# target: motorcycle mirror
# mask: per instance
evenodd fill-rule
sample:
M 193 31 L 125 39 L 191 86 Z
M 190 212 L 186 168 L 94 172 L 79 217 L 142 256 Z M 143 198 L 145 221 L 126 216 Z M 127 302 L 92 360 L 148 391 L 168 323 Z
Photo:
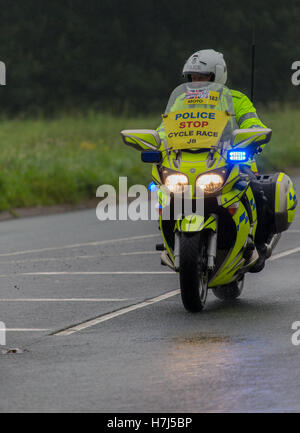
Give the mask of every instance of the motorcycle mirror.
M 159 148 L 161 144 L 161 140 L 159 135 L 157 131 L 155 130 L 143 129 L 138 130 L 125 130 L 121 131 L 121 135 L 125 144 L 134 148 L 140 151 L 147 149 L 155 150 Z
M 260 146 L 269 142 L 272 134 L 272 130 L 267 128 L 250 128 L 248 129 L 238 129 L 234 130 L 232 134 L 231 145 L 234 148 L 238 146 L 240 148 L 246 148 L 250 144 Z

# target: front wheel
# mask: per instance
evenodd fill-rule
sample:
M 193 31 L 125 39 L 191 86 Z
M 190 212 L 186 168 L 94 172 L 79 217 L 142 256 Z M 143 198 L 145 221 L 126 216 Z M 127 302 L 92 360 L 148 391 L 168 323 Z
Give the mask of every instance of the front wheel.
M 188 234 L 182 233 L 180 237 L 180 286 L 182 301 L 185 308 L 191 312 L 198 312 L 202 310 L 206 302 L 208 287 L 208 279 L 206 267 L 206 252 L 205 243 L 199 233 L 193 234 Z
M 215 296 L 219 299 L 225 301 L 231 301 L 237 298 L 241 295 L 243 289 L 244 283 L 244 275 L 243 277 L 227 285 L 218 287 L 212 289 Z

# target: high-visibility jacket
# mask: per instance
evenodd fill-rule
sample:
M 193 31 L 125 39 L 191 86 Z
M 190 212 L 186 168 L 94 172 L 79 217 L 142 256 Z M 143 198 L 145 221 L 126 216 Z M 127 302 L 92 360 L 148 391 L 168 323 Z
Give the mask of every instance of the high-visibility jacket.
M 254 127 L 260 127 L 267 128 L 261 121 L 257 115 L 256 110 L 253 104 L 247 96 L 241 92 L 233 90 L 231 90 L 232 97 L 236 118 L 237 123 L 239 127 L 244 129 Z

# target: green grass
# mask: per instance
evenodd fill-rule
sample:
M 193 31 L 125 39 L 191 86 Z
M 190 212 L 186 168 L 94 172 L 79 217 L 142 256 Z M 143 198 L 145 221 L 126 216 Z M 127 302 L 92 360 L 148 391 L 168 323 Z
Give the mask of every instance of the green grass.
M 2 120 L 0 130 L 0 210 L 39 205 L 47 205 L 67 203 L 75 203 L 94 197 L 98 186 L 106 183 L 117 186 L 119 176 L 128 176 L 128 182 L 132 184 L 146 181 L 150 176 L 151 168 L 141 163 L 139 153 L 123 144 L 120 134 L 121 129 L 138 128 L 155 128 L 160 118 L 135 119 L 120 117 L 120 118 L 98 113 L 89 113 L 84 116 L 66 116 L 53 120 Z
M 9 210 L 20 207 L 69 203 L 76 203 L 94 197 L 98 186 L 106 183 L 117 186 L 119 176 L 127 176 L 129 184 L 148 182 L 152 167 L 141 163 L 139 152 L 125 146 L 119 134 L 122 129 L 141 128 L 156 128 L 160 122 L 159 115 L 145 118 L 115 117 L 111 115 L 91 112 L 84 115 L 66 115 L 56 119 L 20 119 L 14 120 L 2 119 L 0 130 L 0 210 Z M 264 151 L 262 159 L 266 168 L 287 171 L 292 167 L 300 167 L 300 110 L 287 110 L 282 112 L 270 112 L 260 113 L 264 122 L 273 129 L 273 138 Z
M 273 130 L 271 141 L 266 145 L 259 159 L 261 168 L 269 170 L 276 170 L 284 171 L 288 174 L 291 169 L 300 169 L 300 109 L 286 109 L 282 111 L 268 112 L 259 113 L 265 125 L 269 127 Z

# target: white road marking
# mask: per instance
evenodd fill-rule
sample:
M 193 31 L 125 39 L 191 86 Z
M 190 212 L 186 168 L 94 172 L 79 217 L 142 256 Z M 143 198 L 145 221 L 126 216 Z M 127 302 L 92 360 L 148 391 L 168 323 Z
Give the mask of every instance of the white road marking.
M 39 249 L 35 249 L 29 250 L 19 251 L 8 253 L 0 253 L 0 257 L 5 257 L 10 256 L 27 254 L 44 252 L 76 248 L 87 246 L 97 246 L 101 245 L 117 243 L 122 242 L 126 242 L 140 240 L 155 238 L 160 236 L 159 234 L 155 235 L 154 234 L 150 235 L 146 235 L 122 238 L 107 240 L 92 242 L 81 243 L 61 246 L 57 247 L 51 247 Z
M 52 330 L 48 328 L 44 328 L 5 328 L 5 331 L 10 332 L 44 332 Z
M 178 289 L 128 307 L 123 308 L 117 311 L 103 315 L 57 332 L 52 335 L 57 336 L 66 336 L 96 325 L 132 311 L 143 308 L 171 297 L 175 296 L 181 292 Z M 74 275 L 151 275 L 175 274 L 171 271 L 107 271 L 97 271 L 95 272 L 39 272 L 23 273 L 8 275 L 0 275 L 0 277 L 15 276 L 29 276 Z M 81 244 L 66 245 L 61 247 L 55 247 L 33 250 L 21 251 L 12 253 L 0 254 L 0 256 L 9 256 L 32 253 L 36 252 L 51 251 L 70 248 L 76 248 L 84 246 L 93 246 L 110 243 L 139 240 L 149 238 L 157 237 L 160 235 L 149 235 L 145 236 L 140 236 L 103 241 L 85 243 Z M 24 299 L 0 299 L 0 302 L 74 302 L 115 302 L 128 300 L 130 299 L 86 298 L 80 298 L 58 299 L 49 298 L 39 299 L 40 298 Z M 295 253 L 300 252 L 300 246 L 277 254 L 272 256 L 269 260 L 272 261 Z M 8 328 L 7 331 L 22 332 L 43 332 L 50 331 L 50 329 L 28 328 Z M 140 252 L 122 253 L 119 255 L 158 254 L 152 250 L 147 252 Z M 90 256 L 77 256 L 85 258 Z M 298 229 L 293 232 L 300 232 Z
M 56 276 L 75 275 L 79 276 L 98 275 L 157 275 L 172 274 L 176 273 L 172 271 L 94 271 L 86 272 L 84 271 L 80 272 L 76 271 L 72 272 L 63 271 L 61 272 L 30 272 L 26 273 L 4 274 L 0 274 L 1 278 L 9 277 L 26 276 Z
M 166 299 L 175 296 L 181 292 L 177 289 L 159 296 L 155 297 L 132 306 L 126 307 L 114 312 L 103 315 L 76 325 L 54 333 L 53 335 L 58 336 L 67 336 L 98 324 L 109 320 L 132 311 L 143 308 Z
M 62 261 L 80 259 L 102 258 L 117 257 L 124 256 L 147 255 L 156 255 L 162 253 L 159 251 L 136 251 L 138 252 L 133 252 L 114 254 L 107 254 L 85 255 L 73 256 L 63 257 L 41 258 L 28 259 L 14 260 L 4 261 L 0 261 L 0 265 L 3 264 L 7 264 L 30 263 L 41 262 Z
M 132 300 L 133 299 L 127 298 L 111 298 L 113 299 L 107 298 L 65 298 L 67 299 L 59 298 L 7 298 L 5 299 L 0 299 L 0 302 L 120 302 Z
M 296 247 L 296 248 L 291 249 L 274 255 L 270 257 L 270 261 L 278 259 L 295 253 L 300 252 L 300 247 Z
M 52 335 L 59 336 L 67 336 L 85 329 L 99 324 L 105 321 L 109 320 L 137 309 L 143 308 L 150 305 L 161 301 L 170 297 L 172 297 L 180 293 L 178 289 L 159 296 L 132 306 L 126 307 L 112 313 L 107 314 L 70 327 L 57 332 Z M 300 247 L 299 247 L 277 254 L 271 257 L 270 260 L 275 260 L 280 258 L 286 256 L 293 254 L 300 251 Z M 167 273 L 175 273 L 173 272 L 164 272 Z

